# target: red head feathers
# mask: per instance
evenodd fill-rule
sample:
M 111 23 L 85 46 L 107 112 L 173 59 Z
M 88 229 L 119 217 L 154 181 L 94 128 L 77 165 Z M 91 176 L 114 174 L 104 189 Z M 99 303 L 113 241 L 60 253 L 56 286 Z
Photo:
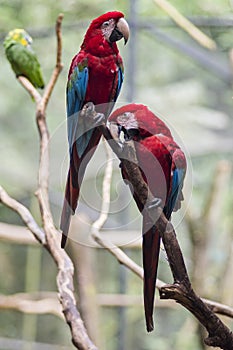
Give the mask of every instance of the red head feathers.
M 117 47 L 115 42 L 123 38 L 127 43 L 129 36 L 129 26 L 124 18 L 124 14 L 120 12 L 116 11 L 112 11 L 104 14 L 93 20 L 90 25 L 87 31 L 82 44 L 81 49 L 85 50 L 94 55 L 98 56 L 100 51 L 104 49 L 106 55 L 106 50 L 111 49 L 118 53 Z
M 120 117 L 122 125 L 122 119 L 125 113 L 127 123 L 129 123 L 129 113 L 131 113 L 131 121 L 137 124 L 137 128 L 140 129 L 140 134 L 144 137 L 148 137 L 155 134 L 163 133 L 165 136 L 172 137 L 170 131 L 162 120 L 157 117 L 153 112 L 148 109 L 148 107 L 142 104 L 138 104 L 132 103 L 119 108 L 112 113 L 109 118 L 109 122 L 117 122 Z M 133 127 L 130 124 L 129 127 Z M 125 127 L 127 128 L 127 124 Z

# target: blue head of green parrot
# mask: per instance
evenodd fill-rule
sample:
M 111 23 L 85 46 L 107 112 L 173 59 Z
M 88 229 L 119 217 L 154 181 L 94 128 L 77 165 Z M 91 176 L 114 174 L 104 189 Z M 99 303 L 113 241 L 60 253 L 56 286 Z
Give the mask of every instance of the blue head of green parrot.
M 44 88 L 44 81 L 42 76 L 41 69 L 39 62 L 34 52 L 31 47 L 32 39 L 28 33 L 23 29 L 15 29 L 10 31 L 6 37 L 3 44 L 7 58 L 10 63 L 12 68 L 16 75 L 16 77 L 20 76 L 24 76 L 37 88 Z

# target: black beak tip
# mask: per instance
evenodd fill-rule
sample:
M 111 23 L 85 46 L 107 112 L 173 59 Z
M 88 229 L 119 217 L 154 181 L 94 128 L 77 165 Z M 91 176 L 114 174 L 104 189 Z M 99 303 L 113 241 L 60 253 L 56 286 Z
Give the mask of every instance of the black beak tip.
M 121 40 L 123 37 L 123 35 L 116 27 L 112 32 L 109 38 L 109 40 L 111 43 Z

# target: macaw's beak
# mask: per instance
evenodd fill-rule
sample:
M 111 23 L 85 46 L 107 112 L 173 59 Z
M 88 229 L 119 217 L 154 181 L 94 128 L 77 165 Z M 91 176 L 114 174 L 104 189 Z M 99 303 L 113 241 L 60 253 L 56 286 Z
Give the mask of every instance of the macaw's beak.
M 124 38 L 124 40 L 125 44 L 126 44 L 129 38 L 129 33 L 130 33 L 128 24 L 126 20 L 122 17 L 118 20 L 118 21 L 109 38 L 110 43 L 111 42 L 115 42 Z
M 109 129 L 112 136 L 115 141 L 118 142 L 120 141 L 121 125 L 120 127 L 117 123 L 113 122 L 110 122 L 109 125 Z
M 133 128 L 127 129 L 123 126 L 115 123 L 116 122 L 110 122 L 109 125 L 109 129 L 111 134 L 113 138 L 116 142 L 128 141 L 133 139 L 136 137 L 137 139 L 139 135 L 139 131 L 137 128 Z M 122 141 L 121 132 L 123 135 L 123 139 Z

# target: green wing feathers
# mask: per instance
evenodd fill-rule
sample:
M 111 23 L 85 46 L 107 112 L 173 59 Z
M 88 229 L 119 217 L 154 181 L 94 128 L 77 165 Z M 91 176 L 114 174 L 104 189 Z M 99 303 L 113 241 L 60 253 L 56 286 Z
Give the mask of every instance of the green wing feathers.
M 20 76 L 24 76 L 33 84 L 35 88 L 44 88 L 44 81 L 42 76 L 41 69 L 39 62 L 36 55 L 32 49 L 30 45 L 32 41 L 30 37 L 25 31 L 20 29 L 17 29 L 10 32 L 6 38 L 4 44 L 6 56 L 10 63 L 12 68 L 15 73 L 17 77 Z
M 24 47 L 19 44 L 15 44 L 11 46 L 6 50 L 6 55 L 8 59 L 11 64 L 12 68 L 15 73 L 17 77 L 21 75 L 26 77 L 36 88 L 44 88 L 44 83 L 41 71 L 40 65 L 36 56 L 35 53 L 28 48 Z

